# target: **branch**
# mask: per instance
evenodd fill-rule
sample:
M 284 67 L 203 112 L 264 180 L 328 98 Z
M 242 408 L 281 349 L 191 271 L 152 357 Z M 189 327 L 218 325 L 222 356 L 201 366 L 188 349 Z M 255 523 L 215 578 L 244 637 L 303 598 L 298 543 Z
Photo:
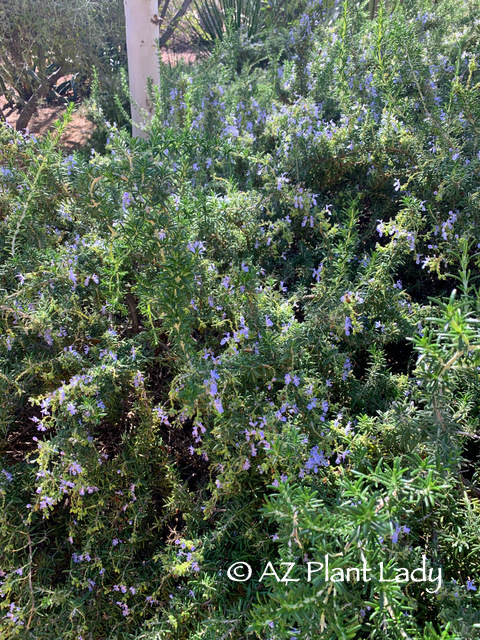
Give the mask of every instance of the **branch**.
M 36 108 L 39 101 L 45 97 L 49 90 L 61 76 L 64 72 L 61 66 L 59 69 L 43 80 L 39 86 L 34 92 L 22 110 L 16 124 L 16 130 L 19 131 L 27 128 L 29 122 Z
M 193 0 L 183 0 L 182 6 L 181 6 L 165 31 L 159 39 L 158 44 L 159 48 L 163 47 L 167 42 L 175 30 L 176 27 L 181 18 L 184 16 L 187 11 Z
M 27 531 L 29 554 L 29 567 L 28 582 L 30 594 L 31 603 L 31 607 L 29 617 L 26 628 L 27 632 L 30 627 L 35 609 L 35 602 L 33 586 L 32 581 L 32 568 L 33 556 L 31 538 Z
M 166 15 L 170 2 L 170 0 L 165 0 L 165 2 L 162 8 L 162 10 L 160 14 L 160 23 L 163 23 L 163 21 Z
M 128 306 L 131 320 L 132 324 L 131 330 L 135 335 L 139 333 L 139 322 L 136 302 L 134 297 L 130 292 L 126 296 L 126 302 Z
M 466 488 L 475 498 L 479 499 L 480 497 L 480 490 L 476 487 L 466 478 L 460 473 L 459 476 L 462 483 Z
M 416 85 L 425 113 L 430 121 L 437 127 L 438 131 L 445 141 L 446 141 L 450 148 L 454 146 L 448 135 L 444 131 L 442 126 L 434 116 L 430 112 L 426 104 L 424 96 L 419 83 L 416 76 L 409 54 L 408 50 L 405 46 L 405 51 L 407 55 L 407 59 L 411 70 L 413 79 Z

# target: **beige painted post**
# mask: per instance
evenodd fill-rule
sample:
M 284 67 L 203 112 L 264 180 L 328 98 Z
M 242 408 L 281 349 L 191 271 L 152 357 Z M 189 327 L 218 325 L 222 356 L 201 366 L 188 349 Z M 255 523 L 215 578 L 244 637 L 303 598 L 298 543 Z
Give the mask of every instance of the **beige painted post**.
M 159 37 L 158 4 L 158 0 L 124 0 L 124 5 L 126 24 L 126 34 L 129 80 L 129 86 L 131 97 L 131 114 L 133 122 L 132 136 L 148 138 L 148 134 L 140 129 L 140 125 L 150 118 L 153 113 L 153 106 L 148 98 L 147 91 L 147 78 L 151 78 L 155 86 L 160 84 L 159 68 L 156 43 Z M 147 113 L 142 112 L 144 109 Z

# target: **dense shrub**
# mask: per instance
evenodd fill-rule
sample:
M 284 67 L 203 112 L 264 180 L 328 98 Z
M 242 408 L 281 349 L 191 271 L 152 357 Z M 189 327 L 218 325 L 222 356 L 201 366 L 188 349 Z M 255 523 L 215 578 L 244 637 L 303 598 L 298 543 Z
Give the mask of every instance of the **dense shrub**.
M 0 107 L 18 108 L 20 113 L 16 125 L 19 130 L 26 129 L 38 105 L 46 98 L 50 100 L 66 99 L 65 95 L 70 89 L 73 100 L 86 93 L 91 76 L 92 64 L 96 66 L 104 87 L 114 91 L 119 89 L 119 69 L 126 61 L 123 3 L 118 0 L 87 1 L 73 0 L 69 2 L 26 0 L 0 0 L 0 19 L 2 26 L 0 33 L 0 96 L 5 100 Z M 0 110 L 0 116 L 5 119 L 4 113 Z
M 480 619 L 477 596 L 480 519 L 477 459 L 480 331 L 476 279 L 479 274 L 479 143 L 478 10 L 449 0 L 432 5 L 405 2 L 369 21 L 366 11 L 345 2 L 343 16 L 329 24 L 319 3 L 311 3 L 290 32 L 288 48 L 263 68 L 238 70 L 237 59 L 215 55 L 192 68 L 164 69 L 149 141 L 135 139 L 111 122 L 105 153 L 61 155 L 55 134 L 41 141 L 3 127 L 0 205 L 1 297 L 1 533 L 1 637 L 49 639 L 154 638 L 198 639 L 477 638 Z M 304 576 L 308 561 L 321 561 L 328 553 L 332 570 L 383 563 L 390 580 L 398 567 L 442 569 L 443 584 L 381 581 L 330 582 L 318 571 L 309 583 Z M 252 580 L 235 583 L 227 572 L 236 561 L 252 565 Z M 289 562 L 295 582 L 279 582 L 272 571 L 260 580 L 268 561 L 282 577 Z

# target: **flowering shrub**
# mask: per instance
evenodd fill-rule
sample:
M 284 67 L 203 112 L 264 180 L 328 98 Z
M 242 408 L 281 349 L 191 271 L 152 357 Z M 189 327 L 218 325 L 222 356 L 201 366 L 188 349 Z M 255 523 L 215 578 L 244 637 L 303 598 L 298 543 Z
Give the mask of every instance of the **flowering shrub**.
M 57 145 L 60 130 L 40 141 L 3 126 L 0 207 L 1 294 L 0 523 L 0 626 L 2 637 L 53 639 L 141 638 L 214 639 L 364 638 L 471 639 L 479 636 L 480 614 L 476 598 L 480 524 L 476 467 L 480 339 L 476 282 L 479 272 L 478 125 L 477 10 L 447 0 L 426 10 L 421 2 L 402 3 L 390 14 L 382 7 L 374 21 L 345 2 L 343 16 L 329 24 L 319 3 L 311 3 L 292 30 L 287 50 L 264 67 L 225 83 L 231 72 L 215 60 L 165 74 L 148 141 L 133 138 L 110 123 L 105 152 L 62 154 Z M 328 555 L 335 570 L 384 563 L 386 580 L 331 582 L 318 571 L 312 580 L 282 581 L 264 566 L 293 563 L 296 572 Z M 395 569 L 412 572 L 425 561 L 426 570 L 443 575 L 438 590 L 425 583 L 394 581 Z M 232 581 L 229 566 L 247 562 L 253 571 L 250 581 Z

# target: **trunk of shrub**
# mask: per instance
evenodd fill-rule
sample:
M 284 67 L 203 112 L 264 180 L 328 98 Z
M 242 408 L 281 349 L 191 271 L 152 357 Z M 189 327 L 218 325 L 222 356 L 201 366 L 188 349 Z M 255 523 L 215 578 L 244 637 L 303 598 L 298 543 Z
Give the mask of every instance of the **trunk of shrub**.
M 39 102 L 44 98 L 55 83 L 59 79 L 63 73 L 61 66 L 59 69 L 43 80 L 39 86 L 34 92 L 26 104 L 21 111 L 16 124 L 16 129 L 18 132 L 27 128 L 31 118 L 35 111 Z

